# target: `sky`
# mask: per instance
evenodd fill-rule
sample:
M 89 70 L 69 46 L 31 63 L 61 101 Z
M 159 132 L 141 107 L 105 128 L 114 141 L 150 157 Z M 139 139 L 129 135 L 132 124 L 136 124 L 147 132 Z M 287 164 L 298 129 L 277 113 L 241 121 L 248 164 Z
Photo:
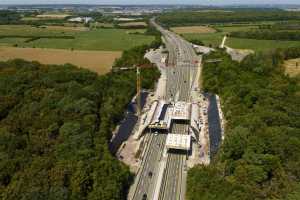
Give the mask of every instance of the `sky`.
M 0 0 L 0 4 L 81 4 L 135 4 L 194 4 L 215 5 L 238 4 L 300 4 L 300 0 L 149 0 L 96 0 Z

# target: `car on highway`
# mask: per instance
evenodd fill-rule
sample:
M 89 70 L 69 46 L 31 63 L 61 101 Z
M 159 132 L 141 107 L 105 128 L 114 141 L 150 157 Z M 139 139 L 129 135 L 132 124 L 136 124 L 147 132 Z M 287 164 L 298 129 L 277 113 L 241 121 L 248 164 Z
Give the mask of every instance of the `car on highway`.
M 147 194 L 143 194 L 142 200 L 147 200 Z
M 148 173 L 148 175 L 151 179 L 153 175 L 153 173 L 151 171 Z

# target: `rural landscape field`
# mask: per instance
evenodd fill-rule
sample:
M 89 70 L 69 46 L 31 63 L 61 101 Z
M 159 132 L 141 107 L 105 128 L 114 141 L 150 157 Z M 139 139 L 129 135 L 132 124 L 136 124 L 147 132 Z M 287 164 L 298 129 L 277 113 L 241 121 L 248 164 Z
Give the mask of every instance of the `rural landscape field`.
M 1 51 L 0 60 L 4 61 L 15 58 L 19 58 L 38 61 L 45 64 L 61 64 L 70 63 L 82 67 L 86 67 L 101 74 L 110 70 L 116 58 L 121 56 L 122 51 L 127 50 L 135 46 L 139 46 L 145 44 L 149 44 L 154 40 L 153 36 L 144 34 L 147 24 L 143 22 L 131 22 L 120 25 L 122 26 L 142 25 L 144 29 L 129 29 L 131 30 L 116 28 L 91 28 L 78 25 L 46 25 L 42 26 L 22 25 L 0 25 L 0 43 Z M 67 15 L 51 16 L 53 15 L 45 15 L 42 17 L 37 15 L 37 18 L 47 19 L 52 16 L 55 19 L 64 19 Z
M 46 48 L 66 49 L 81 50 L 96 50 L 119 51 L 129 49 L 134 46 L 138 46 L 144 44 L 149 44 L 153 39 L 153 37 L 140 34 L 136 35 L 127 33 L 127 30 L 121 29 L 104 29 L 90 30 L 86 28 L 82 27 L 70 27 L 48 26 L 44 28 L 38 28 L 25 25 L 25 26 L 20 25 L 16 26 L 0 26 L 0 45 L 9 46 L 27 47 Z M 30 41 L 27 39 L 36 38 L 40 38 L 40 39 Z M 16 38 L 18 39 L 18 42 L 14 42 Z
M 287 60 L 285 61 L 284 66 L 286 70 L 286 73 L 293 77 L 300 75 L 300 69 L 299 65 L 300 63 L 300 59 L 298 58 L 294 59 Z
M 200 28 L 198 32 L 196 31 L 191 33 L 189 26 L 184 30 L 186 28 L 181 28 L 180 33 L 182 36 L 188 40 L 195 40 L 195 39 L 203 41 L 204 45 L 216 47 L 222 42 L 223 37 L 231 32 L 238 31 L 246 32 L 249 31 L 253 31 L 258 30 L 258 26 L 254 25 L 250 27 L 248 23 L 244 25 L 237 25 L 239 26 L 234 25 L 230 26 L 231 25 L 223 26 L 214 26 L 207 31 Z M 262 51 L 267 50 L 274 48 L 278 48 L 293 47 L 300 45 L 300 41 L 291 41 L 269 40 L 261 40 L 241 38 L 229 37 L 226 44 L 230 47 L 240 49 L 250 49 L 258 51 Z
M 69 63 L 77 66 L 83 68 L 85 68 L 98 73 L 99 74 L 104 74 L 109 72 L 115 60 L 116 59 L 121 57 L 121 51 L 95 51 L 79 50 L 73 51 L 57 49 L 26 48 L 6 47 L 0 47 L 0 60 L 4 61 L 13 59 L 17 58 L 32 61 L 36 61 L 40 62 L 44 64 L 58 64 L 56 65 L 62 64 Z
M 300 3 L 296 0 L 277 1 L 189 0 L 180 2 L 160 0 L 154 2 L 121 0 L 103 2 L 99 0 L 84 1 L 63 0 L 59 1 L 31 0 L 1 0 L 0 5 L 0 199 L 7 200 L 300 200 Z
M 215 29 L 207 26 L 185 26 L 183 27 L 175 27 L 171 28 L 171 30 L 178 34 L 190 34 L 194 33 L 198 34 L 205 33 L 215 33 L 216 31 Z

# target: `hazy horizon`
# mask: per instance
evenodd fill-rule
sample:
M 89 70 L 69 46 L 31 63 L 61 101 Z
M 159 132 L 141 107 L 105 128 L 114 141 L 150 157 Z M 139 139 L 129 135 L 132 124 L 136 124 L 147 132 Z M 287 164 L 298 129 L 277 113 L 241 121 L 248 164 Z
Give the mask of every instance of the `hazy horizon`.
M 175 4 L 173 5 L 190 5 L 188 4 L 197 5 L 273 5 L 282 5 L 291 4 L 300 5 L 299 0 L 288 0 L 283 3 L 277 0 L 248 0 L 244 1 L 238 0 L 186 0 L 183 4 L 182 0 L 173 0 L 169 1 L 163 0 L 152 0 L 151 2 L 144 0 L 84 0 L 31 0 L 27 0 L 26 2 L 19 0 L 1 0 L 0 5 L 8 5 L 17 4 L 24 5 L 29 4 L 27 5 L 36 4 L 89 4 L 110 5 L 114 4 L 135 5 L 154 5 L 158 4 L 169 5 Z

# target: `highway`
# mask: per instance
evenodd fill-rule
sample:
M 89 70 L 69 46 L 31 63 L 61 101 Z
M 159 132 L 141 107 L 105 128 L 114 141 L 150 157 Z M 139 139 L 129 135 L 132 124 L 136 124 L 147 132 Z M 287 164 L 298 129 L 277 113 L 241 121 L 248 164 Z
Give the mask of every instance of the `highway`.
M 167 88 L 170 92 L 171 96 L 175 94 L 173 100 L 178 101 L 183 101 L 190 102 L 191 83 L 195 80 L 196 70 L 194 63 L 196 56 L 192 47 L 189 43 L 185 41 L 174 33 L 168 31 L 164 31 L 168 36 L 169 42 L 166 38 L 167 45 L 169 43 L 173 44 L 173 48 L 166 45 L 168 49 L 170 54 L 175 54 L 176 61 L 174 66 L 169 66 L 167 70 L 170 71 L 166 74 L 170 77 L 167 77 L 169 85 Z M 174 150 L 168 152 L 167 164 L 165 169 L 161 187 L 159 199 L 162 200 L 183 200 L 185 196 L 186 168 L 186 152 L 178 150 Z M 174 134 L 188 134 L 188 124 L 173 124 L 171 131 Z
M 195 78 L 197 69 L 194 63 L 196 55 L 190 43 L 187 42 L 174 33 L 164 29 L 162 27 L 155 23 L 154 19 L 151 19 L 151 23 L 161 32 L 165 40 L 166 46 L 169 52 L 167 72 L 166 100 L 179 101 L 190 101 L 191 85 Z M 154 197 L 155 187 L 158 181 L 159 164 L 163 155 L 167 134 L 154 134 L 146 133 L 148 138 L 148 142 L 141 166 L 136 177 L 134 188 L 133 200 L 153 199 Z M 186 152 L 176 151 L 168 152 L 166 166 L 164 170 L 161 186 L 159 193 L 159 199 L 164 200 L 183 200 L 185 195 L 186 170 Z M 171 132 L 175 134 L 188 134 L 188 124 L 173 124 Z
M 166 139 L 166 135 L 164 134 L 159 134 L 156 136 L 153 134 L 147 133 L 149 137 L 145 155 L 144 156 L 140 170 L 137 178 L 138 178 L 137 184 L 134 193 L 133 199 L 137 199 L 142 200 L 144 195 L 147 195 L 147 199 L 152 199 L 154 192 L 156 179 L 157 179 L 158 164 L 162 156 L 163 151 L 165 144 Z
M 184 174 L 186 171 L 185 172 L 186 164 L 186 152 L 182 151 L 175 151 L 177 150 L 170 151 L 169 149 L 166 168 L 165 169 L 161 187 L 160 190 L 159 200 L 171 200 L 184 199 L 185 189 L 182 185 L 182 184 L 185 180 Z M 186 131 L 187 125 L 181 124 L 175 124 L 172 129 L 172 133 L 174 134 L 178 134 L 183 133 Z

